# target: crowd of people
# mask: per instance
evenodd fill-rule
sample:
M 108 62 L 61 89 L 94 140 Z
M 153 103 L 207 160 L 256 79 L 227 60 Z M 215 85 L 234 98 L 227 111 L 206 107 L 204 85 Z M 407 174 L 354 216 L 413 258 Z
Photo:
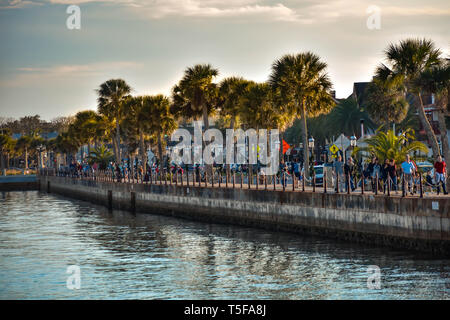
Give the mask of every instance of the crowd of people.
M 365 189 L 369 186 L 372 191 L 384 192 L 388 188 L 398 194 L 399 183 L 404 183 L 405 190 L 412 195 L 418 191 L 421 175 L 415 162 L 407 155 L 404 162 L 399 165 L 396 164 L 395 159 L 385 159 L 382 164 L 377 157 L 373 157 L 371 161 L 363 167 L 361 163 L 356 164 L 352 157 L 348 157 L 344 163 L 340 154 L 332 164 L 332 183 L 336 192 L 353 191 L 364 184 Z M 139 161 L 132 163 L 124 159 L 121 163 L 110 162 L 106 169 L 115 181 L 126 181 L 132 179 L 147 182 L 156 176 L 162 176 L 162 174 L 183 175 L 188 166 L 171 163 L 167 161 L 163 167 L 164 172 L 161 174 L 158 162 L 143 164 Z M 266 178 L 261 163 L 254 165 L 231 165 L 227 167 L 221 164 L 212 164 L 213 175 L 220 179 L 228 173 L 235 174 L 254 175 L 259 177 L 259 183 L 263 184 Z M 425 186 L 440 193 L 441 187 L 444 194 L 448 194 L 445 183 L 447 175 L 446 163 L 439 155 L 434 164 L 434 173 L 430 170 L 425 174 Z M 298 159 L 288 163 L 281 159 L 276 177 L 277 181 L 285 187 L 288 179 L 292 179 L 299 184 L 304 178 L 304 169 L 302 164 Z M 60 168 L 57 174 L 74 177 L 87 177 L 94 176 L 99 168 L 98 163 L 90 164 L 86 161 L 72 161 L 68 167 Z M 198 164 L 189 167 L 193 172 L 193 178 L 197 181 L 205 182 L 207 178 L 207 173 L 204 166 Z

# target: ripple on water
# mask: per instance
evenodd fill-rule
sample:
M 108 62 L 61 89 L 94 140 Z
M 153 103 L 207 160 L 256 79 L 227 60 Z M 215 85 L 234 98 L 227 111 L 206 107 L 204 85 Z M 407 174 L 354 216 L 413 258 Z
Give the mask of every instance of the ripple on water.
M 0 299 L 239 299 L 449 299 L 450 260 L 437 259 L 411 252 L 351 244 L 327 239 L 232 226 L 208 224 L 147 214 L 133 214 L 117 211 L 110 213 L 105 208 L 51 194 L 31 191 L 0 193 Z M 66 289 L 68 265 L 79 265 L 81 272 L 81 288 L 77 290 Z M 367 289 L 368 269 L 369 265 L 379 265 L 381 272 L 381 290 Z

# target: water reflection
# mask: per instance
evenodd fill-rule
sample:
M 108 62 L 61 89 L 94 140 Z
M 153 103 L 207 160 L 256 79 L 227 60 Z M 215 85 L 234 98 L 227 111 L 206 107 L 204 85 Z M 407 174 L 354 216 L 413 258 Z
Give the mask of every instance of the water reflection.
M 53 195 L 36 192 L 13 192 L 0 195 L 0 298 L 51 298 L 174 299 L 426 299 L 449 299 L 449 260 L 433 259 L 426 255 L 371 246 L 356 245 L 322 238 L 217 224 L 208 224 L 148 214 L 134 214 L 118 211 L 110 212 L 102 207 Z M 73 264 L 81 267 L 81 289 L 73 291 L 66 288 L 66 267 Z M 382 273 L 382 290 L 367 289 L 368 265 L 379 265 Z

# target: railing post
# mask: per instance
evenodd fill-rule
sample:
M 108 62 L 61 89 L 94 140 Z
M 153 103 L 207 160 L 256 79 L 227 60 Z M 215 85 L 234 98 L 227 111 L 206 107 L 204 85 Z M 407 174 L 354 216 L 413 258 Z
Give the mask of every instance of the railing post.
M 286 174 L 283 170 L 282 177 L 282 181 L 283 193 L 285 190 L 286 178 Z
M 259 174 L 257 170 L 256 177 L 256 190 L 258 190 L 259 180 L 258 181 L 259 177 Z
M 242 190 L 243 186 L 243 175 L 242 168 L 241 166 L 240 179 L 240 187 Z
M 313 193 L 315 193 L 316 181 L 315 169 L 314 171 L 313 169 Z
M 423 187 L 422 180 L 422 176 L 419 172 L 419 182 L 420 194 L 420 198 L 423 198 Z M 444 182 L 445 184 L 445 181 Z
M 265 190 L 267 190 L 267 176 L 268 175 L 264 174 L 264 178 Z
M 336 192 L 338 195 L 339 191 L 339 174 L 340 173 L 336 172 Z
M 379 185 L 378 182 L 379 184 L 378 173 L 377 171 L 375 178 L 376 179 L 375 184 L 375 190 L 374 192 L 376 196 L 378 193 L 378 189 Z
M 235 171 L 233 171 L 233 190 L 235 187 Z
M 387 183 L 386 187 L 387 191 L 387 196 L 390 197 L 390 187 L 391 181 L 390 181 L 391 179 L 389 174 L 388 172 Z
M 406 196 L 405 185 L 405 175 L 403 172 L 402 177 L 402 197 L 405 197 Z
M 295 191 L 295 172 L 292 172 L 292 191 Z
M 211 176 L 212 184 L 211 182 L 213 188 L 214 186 L 214 175 L 213 166 L 211 166 Z
M 364 173 L 362 173 L 361 180 L 361 194 L 364 195 L 364 182 L 365 180 Z
M 323 182 L 324 190 L 325 195 L 327 192 L 327 176 L 325 168 L 326 169 L 324 166 Z
M 276 190 L 276 175 L 275 174 L 272 176 L 273 180 L 273 187 L 274 189 L 272 190 Z
M 302 192 L 305 192 L 305 178 L 304 174 L 300 175 L 302 176 Z
M 350 172 L 347 173 L 347 179 L 346 177 L 347 183 L 347 194 L 350 194 L 350 187 L 351 189 L 350 180 Z

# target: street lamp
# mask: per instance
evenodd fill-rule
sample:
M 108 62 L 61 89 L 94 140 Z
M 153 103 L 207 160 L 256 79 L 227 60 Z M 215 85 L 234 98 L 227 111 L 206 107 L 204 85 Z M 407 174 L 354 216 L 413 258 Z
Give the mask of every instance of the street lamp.
M 39 153 L 39 161 L 38 166 L 39 168 L 43 168 L 42 150 L 43 151 L 45 150 L 45 146 L 41 144 L 37 147 L 37 149 Z
M 309 137 L 308 144 L 309 148 L 313 149 L 314 147 L 314 139 L 312 136 L 310 139 Z

